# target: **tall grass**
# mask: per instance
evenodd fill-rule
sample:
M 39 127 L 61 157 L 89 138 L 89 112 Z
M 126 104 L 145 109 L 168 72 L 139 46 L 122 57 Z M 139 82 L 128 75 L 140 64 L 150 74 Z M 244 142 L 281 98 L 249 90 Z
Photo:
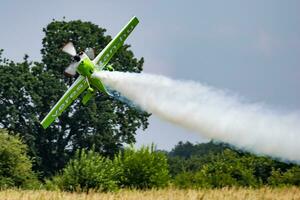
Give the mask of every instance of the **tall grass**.
M 133 200 L 155 200 L 160 199 L 165 200 L 170 199 L 174 200 L 179 199 L 196 199 L 194 200 L 202 199 L 206 200 L 225 199 L 249 199 L 254 200 L 269 199 L 290 200 L 295 199 L 300 199 L 300 187 L 280 188 L 269 188 L 265 187 L 260 189 L 240 188 L 226 188 L 218 189 L 196 190 L 188 190 L 190 189 L 182 190 L 178 189 L 170 188 L 155 190 L 121 190 L 118 192 L 98 193 L 94 192 L 84 193 L 73 193 L 53 191 L 38 190 L 34 191 L 30 190 L 6 190 L 0 191 L 0 199 L 11 200 L 58 200 L 94 200 L 98 199 L 105 200 L 120 199 L 124 200 L 128 199 Z

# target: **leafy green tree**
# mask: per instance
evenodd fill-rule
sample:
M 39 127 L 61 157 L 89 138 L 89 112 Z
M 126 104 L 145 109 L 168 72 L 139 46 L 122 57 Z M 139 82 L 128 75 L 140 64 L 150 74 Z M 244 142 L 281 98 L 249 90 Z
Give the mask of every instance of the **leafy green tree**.
M 45 176 L 50 175 L 62 168 L 74 153 L 77 149 L 86 148 L 88 149 L 95 145 L 95 151 L 100 152 L 105 155 L 112 156 L 121 149 L 124 143 L 131 143 L 135 142 L 135 134 L 138 128 L 147 128 L 148 122 L 148 114 L 132 108 L 125 104 L 102 94 L 98 94 L 85 108 L 78 100 L 59 117 L 59 121 L 56 122 L 46 130 L 42 129 L 39 123 L 66 90 L 68 85 L 74 81 L 74 78 L 67 78 L 63 76 L 63 71 L 70 63 L 70 57 L 61 51 L 61 47 L 68 41 L 72 41 L 75 45 L 78 51 L 83 50 L 88 47 L 94 48 L 96 53 L 99 53 L 106 45 L 111 40 L 111 36 L 104 36 L 105 30 L 89 22 L 83 22 L 78 20 L 69 22 L 63 21 L 52 21 L 44 30 L 45 36 L 43 40 L 42 57 L 42 63 L 33 63 L 28 61 L 28 56 L 25 56 L 24 61 L 20 63 L 16 63 L 3 59 L 0 51 L 0 95 L 1 99 L 0 110 L 0 127 L 6 128 L 9 132 L 14 131 L 19 133 L 30 148 L 30 155 L 36 157 L 34 165 L 34 169 L 43 172 Z M 115 69 L 120 71 L 141 72 L 143 64 L 143 58 L 138 60 L 134 57 L 133 52 L 129 50 L 130 45 L 123 45 L 111 61 Z
M 173 179 L 173 184 L 177 187 L 183 189 L 193 188 L 197 188 L 196 183 L 195 176 L 195 172 L 191 172 L 187 171 L 186 173 L 185 171 L 177 174 L 176 175 Z M 209 187 L 209 186 L 210 185 L 206 186 Z
M 23 62 L 19 63 L 15 63 L 6 59 L 1 58 L 1 51 L 0 53 L 0 123 L 0 127 L 3 127 L 7 129 L 9 133 L 17 132 L 22 136 L 22 140 L 28 145 L 30 155 L 35 157 L 37 152 L 35 139 L 41 133 L 43 133 L 40 127 L 38 117 L 40 114 L 36 108 L 36 102 L 42 101 L 42 100 L 38 93 L 49 80 L 49 86 L 55 79 L 47 72 L 41 74 L 37 71 L 42 69 L 38 67 L 30 67 L 34 64 L 28 61 L 28 56 L 25 55 Z M 61 84 L 59 85 L 52 85 L 52 91 L 55 91 Z M 40 161 L 35 158 L 36 163 Z M 49 92 L 49 96 L 51 96 L 51 92 Z
M 215 143 L 212 139 L 210 142 L 206 143 L 204 143 L 194 144 L 187 141 L 185 143 L 181 141 L 170 151 L 169 156 L 174 157 L 176 156 L 181 157 L 186 159 L 191 157 L 192 156 L 204 156 L 210 153 L 219 153 L 223 151 L 224 149 L 229 148 L 229 145 L 228 145 L 224 143 Z
M 249 169 L 251 169 L 253 170 L 253 174 L 256 178 L 258 180 L 262 183 L 265 184 L 267 184 L 269 176 L 271 175 L 272 169 L 273 168 L 275 167 L 276 169 L 276 164 L 277 162 L 268 157 L 260 156 L 253 155 L 253 154 L 246 153 L 244 154 L 238 158 L 242 164 L 244 166 Z
M 150 147 L 143 147 L 137 150 L 132 146 L 124 150 L 124 152 L 119 154 L 116 158 L 116 162 L 122 168 L 123 172 L 121 178 L 120 176 L 120 181 L 121 187 L 140 188 L 138 189 L 157 188 L 167 186 L 169 179 L 169 173 L 168 168 L 167 159 L 165 154 L 161 152 L 156 152 L 153 145 Z
M 294 185 L 299 185 L 300 175 L 299 166 L 289 163 L 285 163 L 274 160 L 268 157 L 254 155 L 250 153 L 241 151 L 224 146 L 224 144 L 213 144 L 206 143 L 202 144 L 200 149 L 196 148 L 200 146 L 197 144 L 195 145 L 190 143 L 187 145 L 189 150 L 186 151 L 185 144 L 181 143 L 175 147 L 180 147 L 181 150 L 185 149 L 183 154 L 173 149 L 172 151 L 178 153 L 175 157 L 169 154 L 168 160 L 171 174 L 175 185 L 181 188 L 196 188 L 200 187 L 209 188 L 233 186 L 244 186 L 258 187 L 265 185 L 279 186 Z M 204 151 L 200 150 L 207 145 L 207 149 Z M 199 155 L 195 154 L 199 151 Z
M 202 166 L 208 162 L 210 162 L 212 156 L 222 152 L 226 149 L 227 149 L 231 148 L 227 145 L 222 143 L 216 143 L 212 141 L 211 141 L 207 143 L 193 144 L 189 142 L 180 142 L 169 152 L 168 157 L 168 162 L 171 176 L 174 177 L 178 174 L 182 173 L 183 172 L 195 172 L 202 168 Z
M 47 180 L 46 186 L 50 189 L 57 187 L 62 190 L 71 191 L 88 191 L 91 189 L 99 191 L 112 191 L 118 189 L 118 179 L 121 172 L 121 168 L 108 158 L 103 157 L 92 149 L 92 150 L 87 151 L 83 149 L 77 151 L 74 158 L 69 161 L 69 162 L 63 170 L 62 173 L 54 177 L 52 181 Z
M 251 167 L 249 167 L 244 163 L 239 154 L 229 149 L 227 149 L 223 152 L 216 155 L 210 155 L 210 161 L 206 162 L 197 172 L 185 172 L 178 174 L 175 178 L 175 185 L 181 188 L 188 188 L 186 187 L 197 188 L 199 187 L 204 188 L 217 188 L 229 186 L 248 186 L 255 187 L 261 185 L 254 175 L 254 169 Z
M 243 161 L 237 153 L 231 150 L 227 149 L 223 153 L 219 154 L 212 159 L 212 161 L 204 165 L 200 171 L 196 173 L 195 177 L 197 185 L 201 187 L 207 187 L 207 186 L 215 188 L 215 187 L 236 186 L 243 186 L 243 187 L 247 186 L 256 187 L 260 185 L 259 181 L 258 181 L 254 175 L 254 170 L 252 167 L 248 167 Z
M 170 175 L 173 177 L 182 172 L 184 172 L 188 171 L 187 168 L 186 162 L 187 160 L 178 156 L 172 157 L 174 156 L 169 156 L 168 159 L 168 163 Z
M 9 135 L 7 131 L 3 129 L 0 129 L 0 188 L 15 187 L 31 188 L 39 185 L 37 180 L 37 176 L 33 173 L 32 169 L 32 165 L 31 161 L 27 155 L 27 145 L 23 144 L 21 140 L 17 135 L 13 136 L 14 135 Z
M 273 169 L 271 173 L 271 175 L 268 179 L 268 184 L 272 186 L 280 186 L 293 185 L 300 186 L 300 167 L 298 166 L 294 166 L 285 172 L 281 172 L 280 169 Z
M 300 186 L 300 168 L 299 166 L 295 166 L 291 168 L 283 174 L 283 178 L 285 179 L 287 184 L 293 185 Z

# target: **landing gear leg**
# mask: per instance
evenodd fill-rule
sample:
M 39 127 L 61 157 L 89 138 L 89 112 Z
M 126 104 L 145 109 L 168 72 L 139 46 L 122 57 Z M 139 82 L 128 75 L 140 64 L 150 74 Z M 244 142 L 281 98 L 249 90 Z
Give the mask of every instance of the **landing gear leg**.
M 86 82 L 87 82 L 89 87 L 88 88 L 87 90 L 91 93 L 95 92 L 94 91 L 94 90 L 90 85 L 88 78 L 86 76 Z

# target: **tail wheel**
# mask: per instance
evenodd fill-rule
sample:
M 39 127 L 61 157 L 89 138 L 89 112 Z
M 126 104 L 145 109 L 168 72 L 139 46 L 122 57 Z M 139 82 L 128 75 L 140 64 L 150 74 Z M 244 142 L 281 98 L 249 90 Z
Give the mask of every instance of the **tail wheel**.
M 93 93 L 94 91 L 94 89 L 90 87 L 87 89 L 90 93 Z

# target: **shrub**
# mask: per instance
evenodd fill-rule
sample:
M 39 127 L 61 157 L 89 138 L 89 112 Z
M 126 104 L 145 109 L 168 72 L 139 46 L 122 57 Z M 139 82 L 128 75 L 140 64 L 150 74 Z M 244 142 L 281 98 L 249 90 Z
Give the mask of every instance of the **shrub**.
M 70 191 L 87 191 L 91 189 L 99 191 L 112 191 L 118 189 L 118 179 L 121 171 L 119 166 L 114 164 L 111 160 L 102 156 L 98 153 L 93 150 L 86 151 L 85 149 L 80 150 L 76 151 L 75 157 L 69 162 L 63 170 L 61 174 L 53 177 L 52 181 L 46 181 L 46 189 L 58 189 Z
M 295 166 L 283 173 L 278 168 L 277 170 L 273 169 L 271 175 L 268 180 L 268 184 L 272 186 L 278 186 L 293 185 L 300 186 L 300 168 L 299 166 Z
M 138 150 L 134 149 L 133 146 L 126 148 L 122 154 L 121 153 L 115 158 L 115 162 L 119 164 L 123 171 L 121 178 L 120 176 L 120 181 L 121 187 L 139 188 L 140 189 L 153 188 L 163 187 L 167 185 L 169 180 L 169 173 L 166 155 L 161 152 L 156 152 L 154 149 L 154 144 L 150 147 L 143 147 Z
M 195 186 L 195 174 L 192 172 L 182 172 L 180 173 L 175 176 L 173 181 L 174 185 L 178 187 L 179 188 L 183 189 L 194 188 Z
M 295 166 L 293 167 L 284 173 L 283 176 L 284 182 L 286 182 L 288 184 L 293 185 L 300 186 L 300 168 L 299 166 Z
M 23 144 L 19 136 L 9 135 L 7 131 L 3 129 L 0 129 L 0 188 L 14 187 L 33 188 L 40 186 L 36 176 L 32 170 L 32 163 L 27 154 L 27 145 Z
M 248 186 L 255 187 L 261 185 L 260 181 L 255 178 L 254 173 L 254 169 L 245 164 L 244 160 L 238 157 L 237 153 L 228 149 L 223 152 L 217 155 L 211 157 L 211 161 L 203 165 L 199 171 L 193 173 L 189 172 L 185 172 L 178 174 L 175 178 L 174 183 L 177 187 L 182 188 L 215 188 L 235 186 L 241 186 L 243 187 Z

